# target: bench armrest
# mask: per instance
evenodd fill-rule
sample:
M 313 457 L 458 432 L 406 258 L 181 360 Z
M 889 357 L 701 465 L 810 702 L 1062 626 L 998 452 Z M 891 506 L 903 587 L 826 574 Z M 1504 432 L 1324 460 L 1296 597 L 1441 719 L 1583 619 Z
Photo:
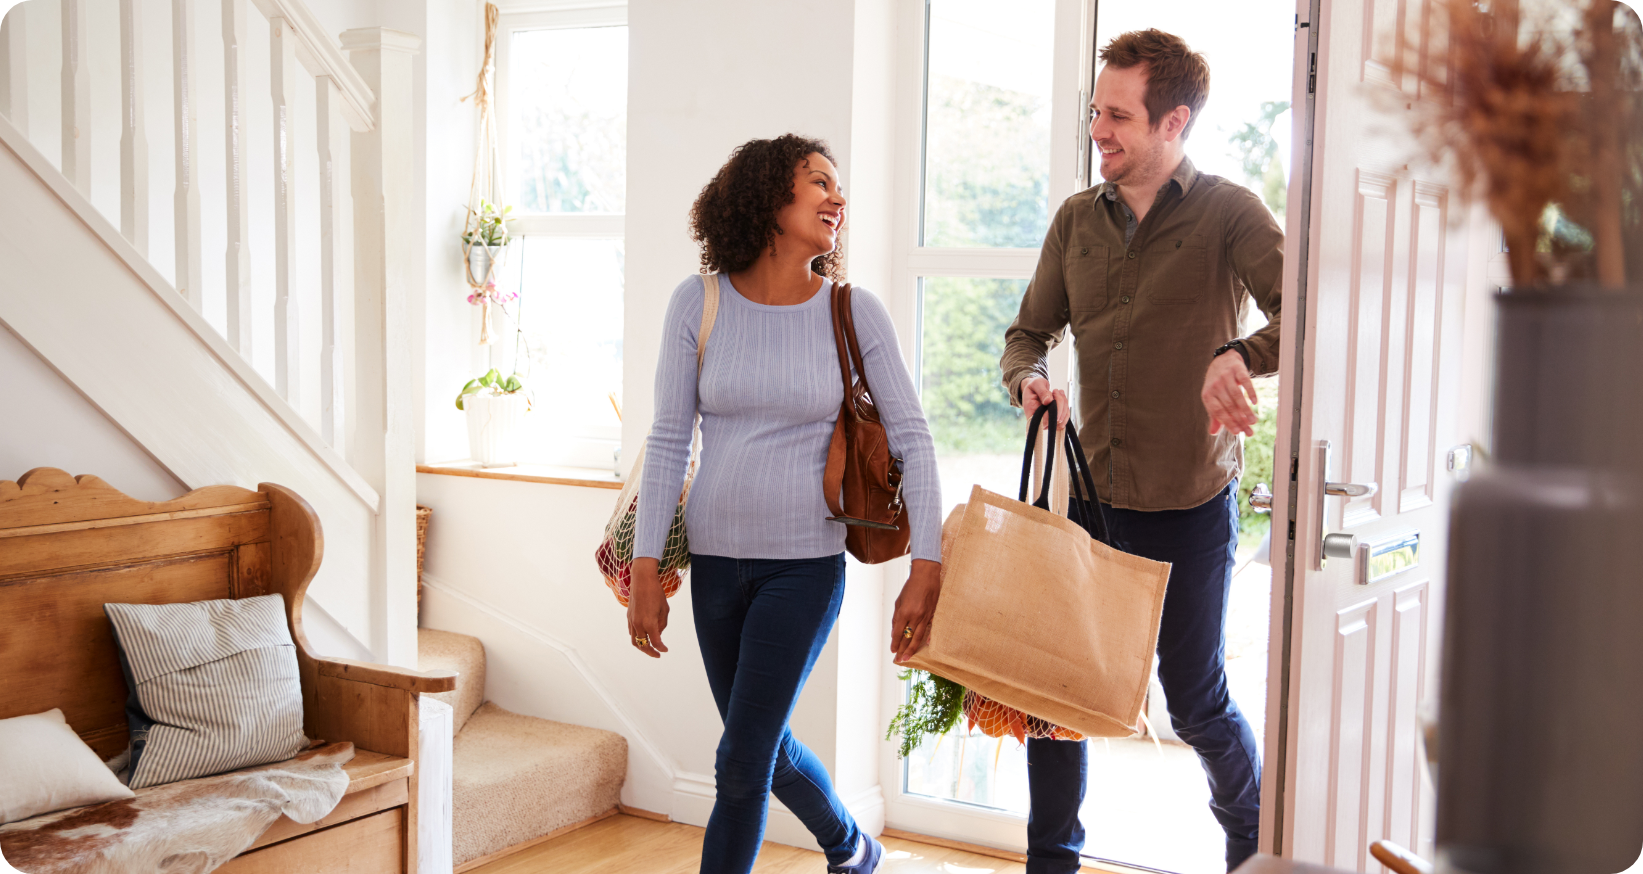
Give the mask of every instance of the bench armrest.
M 349 680 L 416 693 L 440 693 L 454 690 L 457 672 L 448 670 L 418 671 L 385 665 L 338 658 L 317 658 L 317 663 L 320 676 Z

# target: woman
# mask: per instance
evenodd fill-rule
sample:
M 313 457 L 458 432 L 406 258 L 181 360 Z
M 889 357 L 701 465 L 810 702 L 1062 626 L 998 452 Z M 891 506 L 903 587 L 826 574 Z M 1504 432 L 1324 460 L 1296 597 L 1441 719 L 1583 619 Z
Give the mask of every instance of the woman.
M 716 757 L 716 801 L 704 838 L 701 872 L 749 873 L 761 843 L 771 791 L 815 833 L 833 873 L 872 874 L 884 849 L 858 829 L 817 758 L 788 731 L 789 713 L 836 620 L 843 594 L 845 526 L 831 521 L 821 485 L 826 458 L 843 394 L 829 302 L 839 271 L 838 239 L 846 202 L 829 149 L 822 141 L 786 135 L 741 145 L 700 194 L 690 215 L 704 270 L 719 273 L 720 303 L 698 380 L 696 338 L 704 305 L 704 278 L 692 275 L 677 287 L 668 308 L 655 386 L 656 411 L 641 482 L 628 619 L 633 646 L 659 658 L 668 611 L 657 570 L 687 466 L 695 417 L 702 414 L 703 454 L 685 513 L 691 555 L 693 612 L 706 672 L 725 727 Z M 856 288 L 851 306 L 869 384 L 895 454 L 903 459 L 905 500 L 911 523 L 912 572 L 896 603 L 890 648 L 900 662 L 924 645 L 939 592 L 939 487 L 933 445 L 886 310 L 875 297 Z

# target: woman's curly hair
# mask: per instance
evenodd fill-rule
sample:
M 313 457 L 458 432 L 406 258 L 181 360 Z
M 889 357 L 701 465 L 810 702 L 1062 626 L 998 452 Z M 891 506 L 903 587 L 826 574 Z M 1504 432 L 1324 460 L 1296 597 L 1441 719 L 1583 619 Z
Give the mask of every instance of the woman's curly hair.
M 692 207 L 690 215 L 691 236 L 700 246 L 703 272 L 734 272 L 749 268 L 782 232 L 775 219 L 779 210 L 793 201 L 793 169 L 815 152 L 835 161 L 825 141 L 787 133 L 773 139 L 753 139 L 734 150 L 727 162 L 705 186 Z M 843 279 L 842 246 L 835 246 L 834 250 L 813 260 L 811 270 L 838 282 Z

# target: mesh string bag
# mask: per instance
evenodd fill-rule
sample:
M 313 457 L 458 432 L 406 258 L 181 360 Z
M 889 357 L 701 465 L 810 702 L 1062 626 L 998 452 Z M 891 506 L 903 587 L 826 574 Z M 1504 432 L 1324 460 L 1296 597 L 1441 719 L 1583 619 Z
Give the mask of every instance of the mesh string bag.
M 1084 735 L 1070 729 L 1063 728 L 1038 717 L 1032 716 L 981 695 L 971 690 L 965 690 L 963 702 L 963 713 L 970 728 L 980 728 L 985 736 L 995 738 L 1011 736 L 1023 743 L 1029 738 L 1064 740 L 1084 740 Z

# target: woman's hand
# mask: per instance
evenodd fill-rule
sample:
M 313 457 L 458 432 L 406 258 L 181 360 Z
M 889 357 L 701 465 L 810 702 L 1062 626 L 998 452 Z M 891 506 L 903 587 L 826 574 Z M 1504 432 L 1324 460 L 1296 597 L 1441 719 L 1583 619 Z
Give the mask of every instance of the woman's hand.
M 660 638 L 666 627 L 669 608 L 659 577 L 659 561 L 653 558 L 636 558 L 631 566 L 631 582 L 628 609 L 628 623 L 629 643 L 652 658 L 660 658 L 660 654 L 669 651 Z
M 915 558 L 908 579 L 896 601 L 891 628 L 891 647 L 895 662 L 901 663 L 919 651 L 928 643 L 932 619 L 940 595 L 941 583 L 941 563 Z

